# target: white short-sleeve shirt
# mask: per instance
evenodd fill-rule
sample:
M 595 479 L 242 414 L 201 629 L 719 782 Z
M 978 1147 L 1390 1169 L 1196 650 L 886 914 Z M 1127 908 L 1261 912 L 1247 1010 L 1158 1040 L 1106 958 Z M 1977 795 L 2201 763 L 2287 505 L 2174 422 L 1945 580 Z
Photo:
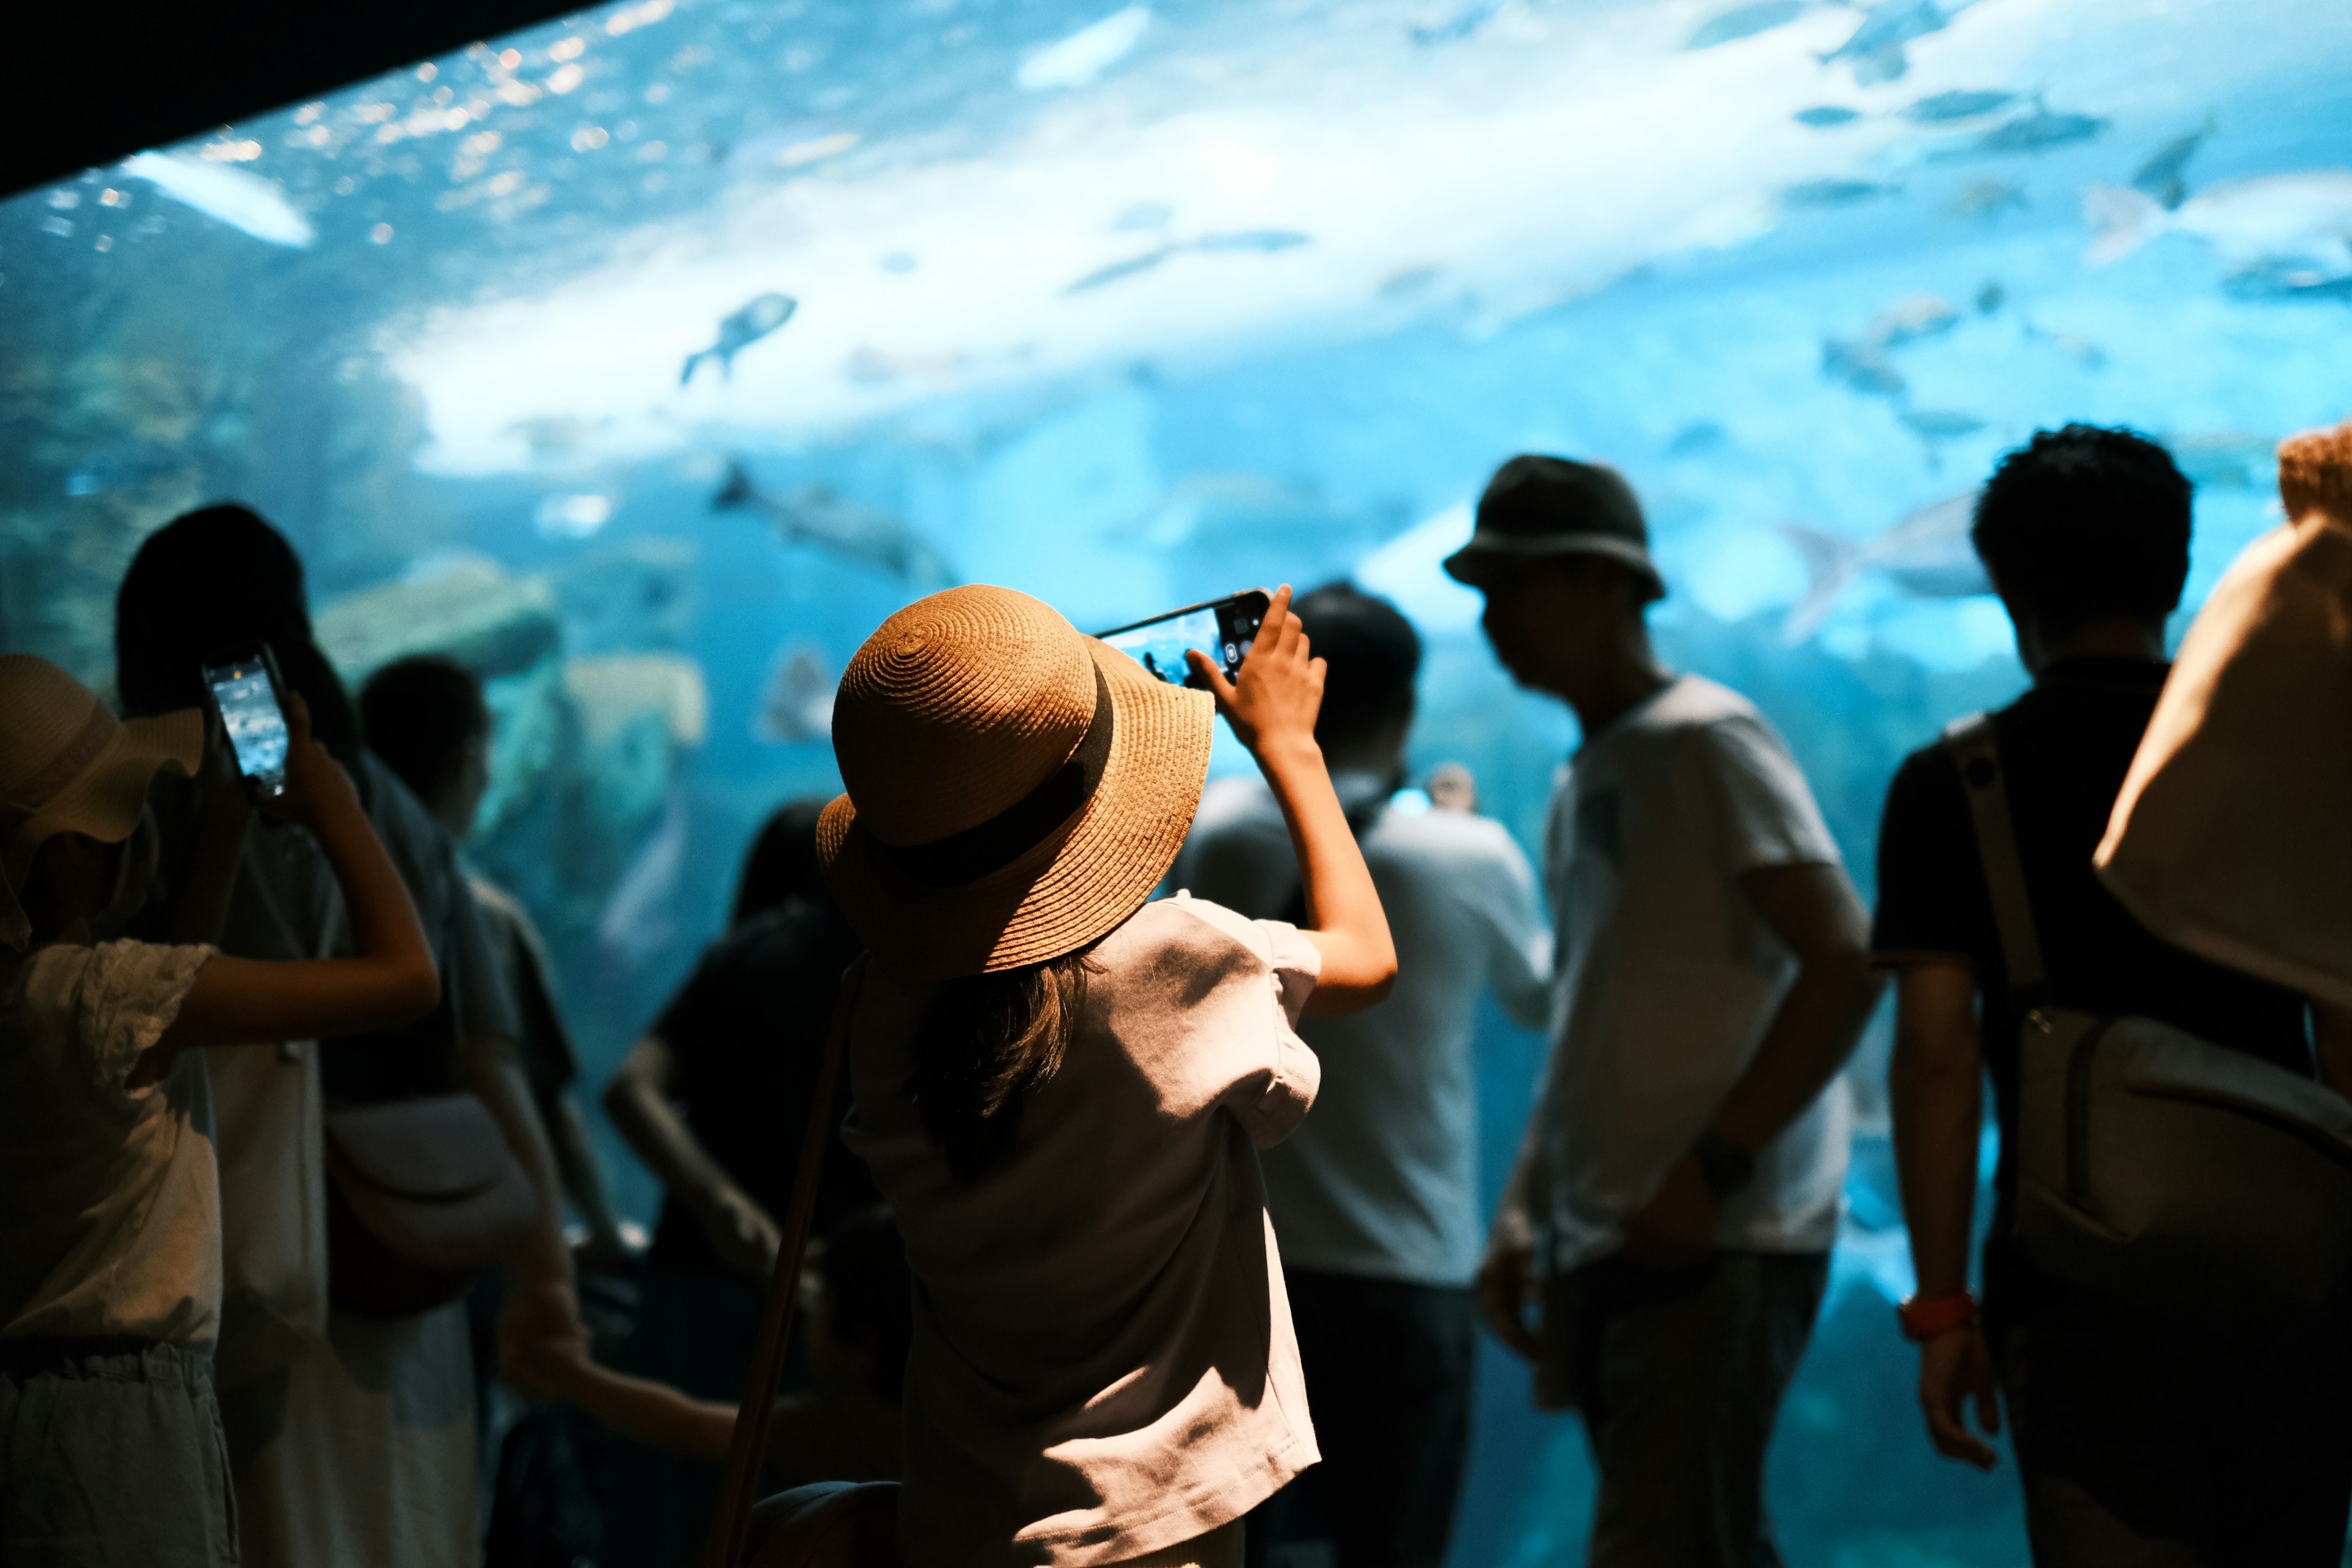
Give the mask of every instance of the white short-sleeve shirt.
M 54 944 L 10 960 L 0 973 L 0 1339 L 30 1336 L 126 1336 L 206 1347 L 215 1339 L 221 1292 L 220 1214 L 209 1082 L 204 1051 L 180 1051 L 158 1080 L 133 1088 L 130 1078 L 176 1016 L 183 998 L 214 949 L 123 941 L 91 946 Z
M 907 1092 L 920 1004 L 870 965 L 854 1017 L 849 1058 L 855 1108 L 846 1135 L 894 1208 L 916 1284 L 914 1344 L 905 1384 L 906 1500 L 899 1512 L 901 1550 L 914 1568 L 1114 1563 L 1188 1541 L 1244 1514 L 1318 1458 L 1256 1155 L 1294 1131 L 1314 1100 L 1320 1071 L 1294 1025 L 1320 970 L 1319 955 L 1296 929 L 1181 896 L 1149 903 L 1094 947 L 1081 1025 L 1055 1079 L 1026 1094 L 1011 1158 L 968 1185 L 956 1181 Z
M 1773 866 L 1841 863 L 1837 848 L 1787 746 L 1747 699 L 1702 677 L 1684 676 L 1589 739 L 1557 786 L 1547 827 L 1546 858 L 1557 945 L 1550 1063 L 1496 1229 L 1497 1242 L 1538 1242 L 1549 1271 L 1562 1272 L 1616 1249 L 1622 1226 L 1702 1131 L 1746 1067 L 1794 975 L 1795 962 L 1738 885 L 1743 873 Z M 1753 1183 L 1725 1203 L 1717 1240 L 1722 1247 L 1773 1252 L 1828 1251 L 1834 1240 L 1852 1121 L 1850 1099 L 1841 1079 L 1759 1154 Z

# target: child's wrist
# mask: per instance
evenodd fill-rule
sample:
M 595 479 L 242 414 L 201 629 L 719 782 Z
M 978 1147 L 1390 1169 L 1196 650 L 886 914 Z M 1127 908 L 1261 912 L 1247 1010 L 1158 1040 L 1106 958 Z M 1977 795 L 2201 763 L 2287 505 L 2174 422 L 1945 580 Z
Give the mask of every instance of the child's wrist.
M 1258 762 L 1269 772 L 1321 771 L 1323 764 L 1322 755 L 1311 731 L 1266 736 L 1261 733 L 1255 750 Z

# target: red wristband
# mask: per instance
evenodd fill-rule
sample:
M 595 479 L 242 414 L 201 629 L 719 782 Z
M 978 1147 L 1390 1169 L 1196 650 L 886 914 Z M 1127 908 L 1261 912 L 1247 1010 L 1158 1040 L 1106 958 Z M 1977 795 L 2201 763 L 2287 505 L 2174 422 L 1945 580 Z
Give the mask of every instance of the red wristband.
M 1904 1336 L 1916 1343 L 1949 1331 L 1972 1326 L 1977 1317 L 1977 1300 L 1970 1292 L 1962 1291 L 1931 1297 L 1912 1297 L 1898 1307 L 1898 1319 Z

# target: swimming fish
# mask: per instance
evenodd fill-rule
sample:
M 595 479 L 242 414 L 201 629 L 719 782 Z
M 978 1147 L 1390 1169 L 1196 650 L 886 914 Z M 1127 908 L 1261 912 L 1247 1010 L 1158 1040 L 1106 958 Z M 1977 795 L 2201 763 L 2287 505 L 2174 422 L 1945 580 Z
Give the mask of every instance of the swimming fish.
M 2038 154 L 2059 147 L 2094 139 L 2105 130 L 2109 122 L 2101 117 L 2077 113 L 2059 113 L 2039 106 L 2032 113 L 2015 118 L 1983 132 L 1961 149 L 1959 156 Z
M 755 739 L 770 744 L 802 744 L 828 740 L 837 683 L 814 643 L 803 641 L 779 650 L 769 675 L 751 729 Z
M 1981 286 L 1975 298 L 1975 308 L 1980 315 L 1990 315 L 1997 312 L 2007 300 L 2005 287 L 1997 280 L 1990 280 Z
M 701 362 L 715 357 L 719 361 L 723 379 L 731 379 L 732 360 L 739 352 L 782 328 L 797 310 L 797 300 L 779 292 L 766 292 L 758 296 L 719 322 L 718 339 L 711 347 L 689 354 L 685 361 L 679 384 L 688 384 Z
M 1874 315 L 1866 330 L 1869 340 L 1890 348 L 1939 335 L 1958 325 L 1960 314 L 1948 303 L 1932 293 L 1919 292 L 1906 297 Z
M 1784 188 L 1780 195 L 1783 205 L 1800 208 L 1837 208 L 1900 194 L 1901 187 L 1887 184 L 1855 180 L 1825 179 L 1803 183 Z
M 1896 79 L 1907 73 L 1906 44 L 1943 29 L 1948 23 L 1950 15 L 1928 0 L 1880 0 L 1869 7 L 1853 35 L 1837 49 L 1820 58 L 1824 64 L 1851 59 L 1857 83 L 1867 85 Z
M 1149 5 L 1131 5 L 1030 54 L 1016 70 L 1015 83 L 1026 91 L 1076 88 L 1090 83 L 1133 49 L 1152 19 Z
M 2273 437 L 2235 431 L 2171 435 L 2162 440 L 2181 472 L 2199 486 L 2252 490 L 2268 489 L 2276 480 L 2276 441 Z
M 1907 382 L 1888 358 L 1883 343 L 1867 340 L 1828 340 L 1823 342 L 1822 374 L 1863 394 L 1892 398 L 1900 396 L 1907 390 Z
M 1898 414 L 1899 421 L 1932 444 L 1969 435 L 1987 428 L 1984 420 L 1960 411 L 1913 409 L 1906 408 Z
M 1205 236 L 1190 243 L 1190 248 L 1203 252 L 1244 251 L 1269 254 L 1309 244 L 1311 237 L 1293 231 L 1272 229 L 1258 229 Z
M 2303 276 L 2304 287 L 2352 277 L 2352 170 L 2327 170 L 2223 182 L 2206 187 L 2168 213 L 2158 200 L 2137 190 L 2095 184 L 2084 193 L 2084 217 L 2095 236 L 2085 258 L 2094 266 L 2113 263 L 2158 234 L 2176 231 L 2201 238 L 2239 272 L 2284 280 Z
M 1109 264 L 1086 275 L 1065 287 L 1063 293 L 1067 296 L 1082 293 L 1156 268 L 1181 248 L 1173 245 L 1164 245 L 1138 256 Z
M 2022 193 L 2004 181 L 1987 177 L 1970 180 L 1955 194 L 1948 209 L 1958 216 L 1989 222 L 2009 208 L 2027 205 Z
M 2151 156 L 2135 174 L 2130 183 L 2134 188 L 2153 198 L 2168 211 L 2179 209 L 2187 195 L 2185 171 L 2188 162 L 2218 128 L 2216 120 L 2210 114 L 2200 128 L 2178 138 Z
M 1864 570 L 1876 571 L 1889 577 L 1906 593 L 1918 597 L 1956 598 L 1990 592 L 1990 584 L 1969 541 L 1977 492 L 1970 490 L 1915 510 L 1878 534 L 1860 541 L 1794 523 L 1781 525 L 1779 531 L 1797 548 L 1809 572 L 1810 586 L 1783 623 L 1783 640 L 1792 645 L 1804 641 L 1819 628 L 1839 594 Z
M 1472 36 L 1501 9 L 1501 0 L 1474 0 L 1444 21 L 1432 25 L 1412 26 L 1409 30 L 1410 40 L 1417 47 L 1426 47 L 1459 40 Z
M 1717 451 L 1730 444 L 1731 437 L 1727 429 L 1719 422 L 1703 419 L 1685 426 L 1670 439 L 1664 454 L 1671 458 L 1685 458 L 1702 456 Z
M 1065 296 L 1084 293 L 1155 268 L 1181 251 L 1208 253 L 1242 252 L 1271 254 L 1311 244 L 1311 237 L 1290 230 L 1261 229 L 1207 235 L 1192 240 L 1167 242 L 1149 251 L 1108 265 L 1084 276 L 1064 288 Z
M 249 171 L 182 153 L 142 152 L 123 162 L 123 173 L 146 181 L 167 196 L 266 242 L 293 248 L 308 247 L 317 237 L 310 220 L 289 201 L 277 182 Z
M 1902 117 L 1916 123 L 1937 123 L 1978 117 L 1998 110 L 2014 100 L 2014 93 L 1994 90 L 1949 90 L 1917 100 L 1901 110 Z
M 844 499 L 824 485 L 803 486 L 779 498 L 760 490 L 739 461 L 730 462 L 722 486 L 710 503 L 714 510 L 749 510 L 768 520 L 786 543 L 807 543 L 843 559 L 876 568 L 913 585 L 934 588 L 952 585 L 960 580 L 935 549 L 895 514 Z
M 2105 352 L 2095 342 L 2080 333 L 2047 331 L 2029 321 L 2024 326 L 2025 335 L 2032 341 L 2046 343 L 2073 359 L 2085 369 L 2095 371 L 2105 368 L 2108 359 Z
M 1837 105 L 1819 105 L 1798 111 L 1793 117 L 1799 123 L 1816 129 L 1834 127 L 1849 123 L 1862 118 L 1861 111 Z
M 1759 0 L 1716 15 L 1701 24 L 1683 46 L 1687 50 L 1701 50 L 1760 34 L 1791 22 L 1805 10 L 1804 0 Z
M 1160 202 L 1143 202 L 1129 206 L 1110 225 L 1111 232 L 1133 232 L 1164 227 L 1174 216 L 1173 210 L 1168 204 Z

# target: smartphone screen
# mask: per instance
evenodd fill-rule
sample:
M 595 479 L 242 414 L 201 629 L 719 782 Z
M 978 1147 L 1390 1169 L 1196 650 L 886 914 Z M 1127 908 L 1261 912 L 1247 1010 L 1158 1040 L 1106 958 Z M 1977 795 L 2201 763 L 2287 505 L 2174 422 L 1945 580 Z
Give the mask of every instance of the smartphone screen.
M 271 797 L 283 793 L 289 738 L 269 659 L 263 652 L 204 668 L 205 679 L 242 773 L 257 794 Z
M 1185 657 L 1186 650 L 1198 648 L 1232 678 L 1247 654 L 1270 605 L 1269 596 L 1262 591 L 1252 590 L 1220 600 L 1192 605 L 1147 620 L 1100 634 L 1100 640 L 1129 654 L 1160 679 L 1173 684 L 1201 687 Z

